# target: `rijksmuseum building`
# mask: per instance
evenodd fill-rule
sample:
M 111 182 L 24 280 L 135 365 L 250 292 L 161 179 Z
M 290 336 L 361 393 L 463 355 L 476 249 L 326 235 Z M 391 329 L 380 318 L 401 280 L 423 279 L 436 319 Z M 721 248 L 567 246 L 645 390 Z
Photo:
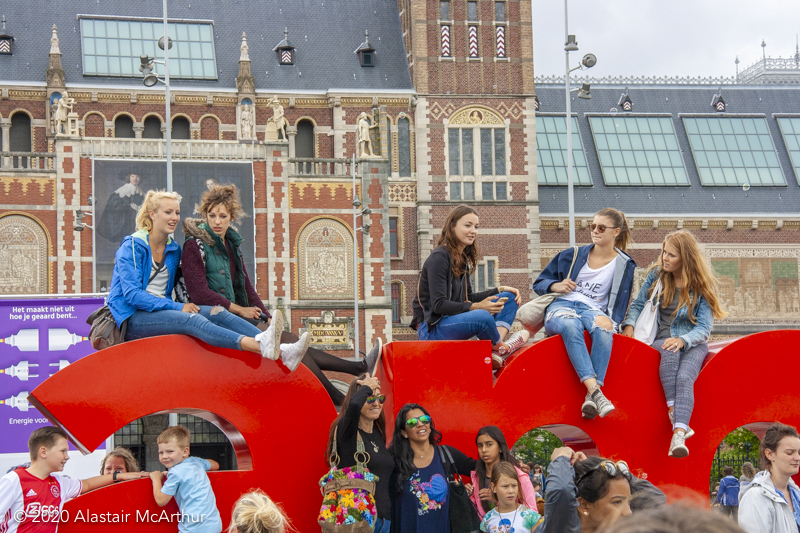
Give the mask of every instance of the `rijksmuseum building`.
M 182 214 L 189 217 L 203 192 L 214 183 L 238 185 L 249 217 L 241 222 L 248 268 L 266 305 L 283 310 L 292 331 L 310 330 L 315 344 L 340 356 L 353 356 L 354 290 L 358 290 L 361 348 L 369 347 L 377 336 L 389 341 L 416 338 L 409 326 L 420 267 L 433 248 L 447 213 L 460 202 L 475 206 L 481 219 L 480 262 L 472 283 L 476 291 L 499 284 L 520 287 L 526 300 L 539 270 L 569 241 L 563 78 L 534 78 L 531 2 L 514 0 L 357 0 L 170 1 L 169 117 L 166 113 L 164 85 L 144 86 L 140 55 L 160 58 L 161 2 L 68 0 L 54 4 L 40 0 L 5 0 L 0 7 L 0 294 L 90 293 L 108 290 L 115 251 L 123 237 L 134 230 L 134 217 L 144 191 L 167 186 L 165 130 L 171 128 L 173 188 L 182 195 Z M 681 227 L 692 231 L 719 277 L 727 318 L 714 325 L 717 338 L 800 324 L 800 54 L 784 59 L 766 58 L 729 79 L 595 79 L 590 99 L 572 98 L 577 243 L 590 243 L 588 225 L 594 212 L 608 205 L 625 211 L 633 228 L 633 256 L 642 271 L 657 257 L 664 235 Z M 354 193 L 369 213 L 353 222 Z M 152 72 L 163 77 L 163 66 L 155 63 Z

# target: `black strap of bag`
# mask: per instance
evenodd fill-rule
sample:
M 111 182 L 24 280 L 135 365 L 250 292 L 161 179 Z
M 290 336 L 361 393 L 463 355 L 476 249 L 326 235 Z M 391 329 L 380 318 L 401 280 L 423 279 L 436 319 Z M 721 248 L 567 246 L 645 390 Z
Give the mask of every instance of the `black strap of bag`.
M 440 460 L 445 471 L 449 489 L 450 499 L 449 512 L 451 533 L 479 533 L 481 521 L 460 478 L 450 450 L 447 446 L 441 445 L 439 449 Z

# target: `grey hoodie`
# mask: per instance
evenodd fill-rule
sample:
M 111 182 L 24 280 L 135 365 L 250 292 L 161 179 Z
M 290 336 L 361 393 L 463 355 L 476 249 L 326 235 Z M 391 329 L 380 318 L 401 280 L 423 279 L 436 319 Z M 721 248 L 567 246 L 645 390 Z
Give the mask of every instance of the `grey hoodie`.
M 739 513 L 739 525 L 749 533 L 798 533 L 798 525 L 787 502 L 782 495 L 775 488 L 769 471 L 762 471 L 757 474 L 750 485 L 746 487 L 740 498 Z M 790 478 L 789 483 L 789 490 L 795 493 L 795 496 L 800 497 L 800 489 Z

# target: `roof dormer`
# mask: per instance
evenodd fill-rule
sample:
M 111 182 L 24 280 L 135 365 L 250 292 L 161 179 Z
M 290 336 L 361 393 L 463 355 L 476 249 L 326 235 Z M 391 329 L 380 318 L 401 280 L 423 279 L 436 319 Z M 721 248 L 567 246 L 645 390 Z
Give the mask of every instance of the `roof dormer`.
M 278 43 L 278 45 L 272 50 L 278 52 L 279 65 L 294 65 L 295 59 L 295 47 L 290 44 L 288 40 L 288 28 L 285 28 L 284 33 L 284 39 Z
M 354 51 L 359 57 L 360 67 L 375 67 L 375 49 L 370 45 L 369 41 L 368 30 L 365 30 L 365 41 Z

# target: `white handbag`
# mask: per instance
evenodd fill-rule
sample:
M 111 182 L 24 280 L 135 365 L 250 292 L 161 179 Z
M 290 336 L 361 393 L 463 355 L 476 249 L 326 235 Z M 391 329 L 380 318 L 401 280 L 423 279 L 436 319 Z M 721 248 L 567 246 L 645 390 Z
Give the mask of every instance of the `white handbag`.
M 540 296 L 522 306 L 517 310 L 516 319 L 520 321 L 521 325 L 533 335 L 539 331 L 544 326 L 546 310 L 549 305 L 560 295 L 552 292 Z M 577 257 L 578 250 L 577 245 L 574 249 L 574 253 L 571 266 L 565 279 L 569 279 Z
M 658 279 L 650 299 L 645 302 L 644 306 L 635 323 L 634 328 L 634 338 L 649 345 L 653 345 L 658 329 L 658 318 L 660 298 L 662 290 L 662 285 L 660 279 Z

